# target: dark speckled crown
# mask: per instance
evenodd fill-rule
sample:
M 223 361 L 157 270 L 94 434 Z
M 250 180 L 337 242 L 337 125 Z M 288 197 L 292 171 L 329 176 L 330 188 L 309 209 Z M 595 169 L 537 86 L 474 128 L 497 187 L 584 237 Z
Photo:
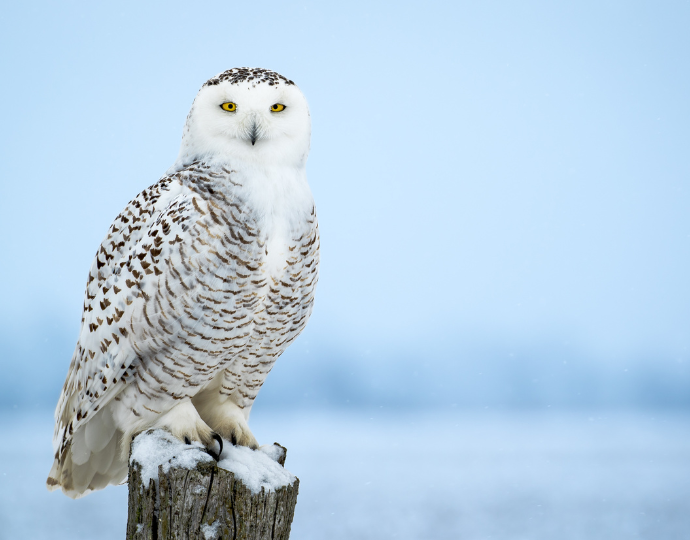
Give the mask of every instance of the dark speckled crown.
M 207 86 L 216 85 L 222 82 L 229 82 L 232 84 L 237 84 L 247 82 L 254 84 L 266 83 L 271 86 L 282 83 L 286 85 L 294 85 L 294 82 L 273 71 L 260 68 L 249 68 L 243 67 L 241 68 L 233 68 L 222 73 L 210 79 L 204 84 L 202 88 Z

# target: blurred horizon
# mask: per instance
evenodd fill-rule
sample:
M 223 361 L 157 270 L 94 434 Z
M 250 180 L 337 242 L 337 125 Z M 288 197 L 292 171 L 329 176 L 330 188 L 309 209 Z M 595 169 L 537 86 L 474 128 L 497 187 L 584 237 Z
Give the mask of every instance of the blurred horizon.
M 313 2 L 246 4 L 207 2 L 192 8 L 187 3 L 7 4 L 0 26 L 5 117 L 0 143 L 3 194 L 0 198 L 2 305 L 0 309 L 0 408 L 55 407 L 75 346 L 88 266 L 111 221 L 138 192 L 155 182 L 176 158 L 185 116 L 202 82 L 231 66 L 254 65 L 274 69 L 298 83 L 310 103 L 313 131 L 308 175 L 316 201 L 322 236 L 322 264 L 314 314 L 305 331 L 278 362 L 257 399 L 257 407 L 526 408 L 690 408 L 690 400 L 690 116 L 690 71 L 688 67 L 690 4 L 647 5 L 620 1 L 605 2 L 444 3 L 398 4 L 352 1 L 347 8 Z
M 347 343 L 334 343 L 322 337 L 313 322 L 279 360 L 264 384 L 254 408 L 271 409 L 315 407 L 331 407 L 348 409 L 382 407 L 404 410 L 436 407 L 466 409 L 570 409 L 575 408 L 686 409 L 690 408 L 690 376 L 686 364 L 675 359 L 646 352 L 623 358 L 596 356 L 582 346 L 554 339 L 551 343 L 533 343 L 512 336 L 494 341 L 478 338 L 461 340 L 452 357 L 441 342 L 433 352 L 411 348 L 390 352 L 385 344 L 365 343 L 370 348 L 362 349 Z M 0 408 L 54 408 L 60 393 L 74 345 L 67 330 L 57 331 L 33 342 L 28 336 L 14 337 L 24 348 L 13 351 L 11 340 L 2 340 L 3 358 L 13 357 L 40 364 L 42 355 L 49 351 L 52 358 L 63 360 L 45 364 L 43 372 L 34 378 L 31 385 L 13 383 L 7 379 L 0 382 Z M 443 377 L 436 377 L 433 370 L 440 364 L 444 368 Z

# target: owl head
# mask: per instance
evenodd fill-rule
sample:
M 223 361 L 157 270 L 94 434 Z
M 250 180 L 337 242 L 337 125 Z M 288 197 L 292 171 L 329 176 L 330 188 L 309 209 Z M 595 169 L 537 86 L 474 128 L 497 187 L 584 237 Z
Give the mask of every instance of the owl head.
M 258 68 L 233 68 L 208 80 L 198 93 L 186 121 L 180 152 L 176 163 L 180 165 L 199 159 L 227 161 L 234 164 L 239 161 L 254 163 L 259 165 L 304 166 L 309 152 L 311 128 L 309 109 L 305 98 L 297 86 L 291 81 L 275 72 Z

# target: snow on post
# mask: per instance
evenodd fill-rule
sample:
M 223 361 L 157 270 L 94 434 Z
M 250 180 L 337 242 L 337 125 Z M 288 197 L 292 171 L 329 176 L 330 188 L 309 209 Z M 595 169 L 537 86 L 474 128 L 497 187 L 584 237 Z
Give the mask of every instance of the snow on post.
M 288 539 L 298 492 L 299 480 L 284 468 L 286 449 L 278 444 L 263 446 L 257 452 L 245 447 L 235 447 L 226 441 L 218 463 L 198 444 L 187 445 L 164 430 L 149 430 L 134 438 L 129 463 L 129 500 L 127 540 L 197 539 L 204 540 L 237 539 Z

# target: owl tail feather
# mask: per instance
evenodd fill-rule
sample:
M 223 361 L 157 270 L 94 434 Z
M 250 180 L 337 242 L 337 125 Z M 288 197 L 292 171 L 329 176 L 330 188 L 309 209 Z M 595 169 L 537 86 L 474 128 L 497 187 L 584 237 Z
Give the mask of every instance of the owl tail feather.
M 60 488 L 68 496 L 74 499 L 79 498 L 95 490 L 101 489 L 110 484 L 120 484 L 126 478 L 128 470 L 126 457 L 123 459 L 120 449 L 123 433 L 115 427 L 110 416 L 110 412 L 106 407 L 104 416 L 99 413 L 76 431 L 61 453 L 57 455 L 45 484 L 50 492 Z

